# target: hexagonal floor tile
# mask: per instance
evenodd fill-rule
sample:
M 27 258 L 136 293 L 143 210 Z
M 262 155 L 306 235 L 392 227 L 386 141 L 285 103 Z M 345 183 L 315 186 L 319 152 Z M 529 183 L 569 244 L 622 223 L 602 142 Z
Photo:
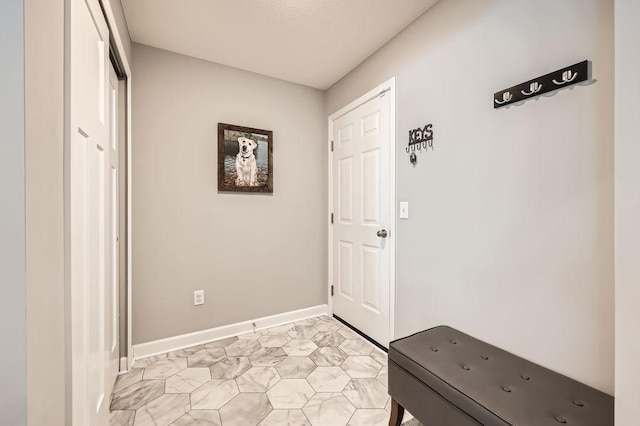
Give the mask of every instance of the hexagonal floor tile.
M 164 394 L 165 380 L 141 380 L 113 394 L 110 409 L 113 410 L 135 410 L 149 403 Z
M 236 379 L 239 388 L 241 392 L 265 392 L 278 382 L 280 378 L 275 368 L 271 367 L 253 367 Z
M 338 334 L 339 333 L 344 337 L 348 339 L 358 339 L 363 338 L 351 329 L 345 326 L 344 326 L 338 330 Z
M 370 357 L 374 359 L 374 360 L 382 365 L 387 365 L 388 361 L 388 357 L 387 354 L 377 349 L 374 349 L 370 355 Z
M 239 340 L 224 348 L 226 352 L 227 356 L 232 356 L 236 357 L 243 356 L 248 356 L 257 350 L 261 348 L 261 347 L 258 341 L 253 339 L 249 339 L 245 340 Z
M 309 358 L 313 360 L 316 365 L 321 366 L 339 366 L 347 359 L 348 355 L 346 354 L 340 349 L 336 347 L 322 347 L 315 350 L 309 357 Z
M 387 365 L 383 365 L 382 368 L 376 377 L 379 382 L 385 386 L 388 386 L 388 369 Z
M 209 367 L 223 359 L 227 356 L 225 350 L 221 348 L 206 348 L 192 355 L 187 358 L 188 366 L 191 367 Z
M 311 354 L 316 348 L 317 350 L 317 345 L 313 341 L 306 339 L 293 339 L 281 348 L 290 356 L 307 356 Z
M 316 393 L 303 408 L 303 411 L 313 426 L 336 425 L 346 425 L 352 415 L 355 411 L 355 407 L 350 403 L 342 393 Z
M 289 331 L 288 330 L 288 334 L 291 338 L 302 339 L 310 339 L 316 334 L 320 332 L 314 327 L 311 323 L 311 325 L 297 325 Z
M 262 348 L 258 350 L 248 357 L 250 361 L 253 366 L 275 366 L 288 356 L 287 355 L 282 348 L 276 347 L 269 347 L 267 348 Z
M 191 426 L 195 425 L 204 426 L 222 426 L 220 416 L 218 410 L 191 410 L 170 425 L 173 426 Z
M 250 369 L 252 366 L 248 357 L 227 357 L 210 367 L 211 379 L 235 379 Z
M 342 369 L 353 378 L 375 378 L 383 367 L 369 356 L 349 356 L 341 366 Z
M 212 379 L 191 393 L 191 399 L 192 409 L 219 409 L 232 399 L 239 394 L 239 390 L 235 380 L 222 380 Z
M 212 379 L 208 368 L 187 368 L 166 380 L 165 393 L 190 393 L 197 388 Z
M 318 317 L 311 317 L 313 318 L 308 318 L 303 320 L 297 321 L 294 322 L 295 325 L 299 325 L 306 326 L 310 325 L 312 326 L 318 321 Z
M 225 426 L 257 426 L 273 409 L 269 400 L 264 393 L 244 393 L 237 396 L 220 410 L 220 414 L 222 422 Z
M 231 337 L 223 339 L 214 341 L 206 344 L 205 347 L 210 348 L 224 348 L 235 342 L 240 339 L 237 338 L 239 337 Z
M 199 345 L 195 346 L 182 349 L 169 352 L 167 355 L 168 358 L 186 358 L 203 349 L 204 349 L 204 345 Z
M 315 390 L 317 392 L 342 392 L 351 379 L 351 377 L 344 372 L 340 367 L 319 367 L 311 373 L 307 378 L 307 380 Z
M 350 426 L 388 426 L 390 414 L 386 410 L 382 409 L 356 409 L 348 424 Z
M 275 367 L 279 374 L 283 379 L 286 378 L 292 379 L 297 378 L 305 378 L 316 368 L 316 364 L 308 357 L 288 357 L 283 360 Z
M 347 339 L 343 342 L 339 346 L 343 351 L 349 355 L 370 355 L 373 350 L 373 346 L 361 338 L 356 339 Z
M 135 425 L 169 425 L 189 411 L 190 407 L 190 400 L 188 394 L 165 394 L 152 402 L 142 407 L 136 411 L 135 420 Z
M 283 379 L 271 388 L 267 393 L 267 395 L 272 405 L 276 409 L 291 409 L 302 408 L 314 394 L 314 390 L 305 379 Z
M 133 367 L 134 368 L 145 368 L 159 361 L 167 358 L 167 354 L 159 354 L 161 355 L 152 356 L 140 359 L 135 360 Z
M 144 369 L 135 369 L 131 368 L 129 372 L 117 376 L 113 391 L 114 393 L 119 391 L 129 386 L 142 380 L 144 371 Z
M 277 334 L 268 334 L 261 337 L 258 340 L 262 347 L 267 348 L 277 348 L 281 347 L 292 339 L 287 333 L 279 333 Z
M 311 426 L 311 425 L 302 411 L 303 410 L 273 410 L 260 424 L 259 426 L 281 426 L 285 425 L 292 426 Z
M 312 341 L 319 347 L 335 347 L 340 345 L 345 339 L 342 335 L 335 331 L 331 331 L 327 332 L 320 332 L 313 336 Z
M 179 372 L 187 368 L 187 360 L 184 358 L 173 358 L 169 359 L 165 359 L 145 368 L 143 376 L 144 379 L 166 379 Z
M 285 324 L 280 326 L 273 327 L 266 330 L 268 332 L 266 333 L 275 334 L 286 333 L 294 327 L 294 324 L 290 323 L 289 324 Z
M 356 408 L 377 408 L 384 409 L 389 397 L 386 386 L 382 385 L 377 379 L 354 379 L 350 381 L 342 392 Z
M 342 327 L 341 324 L 336 321 L 332 320 L 321 320 L 315 323 L 314 326 L 318 331 L 323 332 L 336 331 L 340 329 Z
M 113 411 L 110 411 L 109 420 L 109 426 L 133 426 L 134 423 L 135 411 L 131 410 L 117 410 Z

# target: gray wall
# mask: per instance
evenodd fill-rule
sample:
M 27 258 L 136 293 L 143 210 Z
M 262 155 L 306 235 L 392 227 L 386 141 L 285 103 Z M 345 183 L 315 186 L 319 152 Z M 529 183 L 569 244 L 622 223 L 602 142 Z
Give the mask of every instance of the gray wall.
M 640 3 L 635 0 L 615 0 L 615 82 L 615 215 L 616 335 L 616 388 L 616 425 L 623 426 L 637 424 L 640 416 L 640 366 L 637 362 L 640 358 L 640 342 L 638 335 L 640 328 L 640 311 L 637 306 L 640 299 L 640 227 L 637 222 L 640 217 L 640 170 L 637 165 L 640 154 L 640 147 L 638 140 L 637 122 L 640 115 L 640 104 L 637 99 L 640 94 L 640 82 L 637 75 L 637 70 L 640 65 L 640 52 L 637 47 L 640 36 Z
M 324 95 L 322 91 L 135 44 L 133 54 L 133 257 L 133 340 L 134 344 L 326 303 L 326 213 L 323 189 L 326 176 Z M 273 130 L 274 195 L 217 193 L 217 126 L 219 122 Z M 193 307 L 193 292 L 197 289 L 205 289 L 205 306 Z
M 0 336 L 2 336 L 2 354 L 0 360 L 0 425 L 26 425 L 26 283 L 25 260 L 25 185 L 24 166 L 25 162 L 24 107 L 24 0 L 8 0 L 0 3 L 0 52 L 3 52 L 3 66 L 0 75 L 0 91 L 2 98 L 0 105 L 0 129 L 2 129 L 2 141 L 0 145 L 0 197 L 2 201 L 2 208 L 0 212 L 0 281 L 3 295 L 0 299 Z
M 70 313 L 64 309 L 69 296 L 65 288 L 64 265 L 64 66 L 64 24 L 65 2 L 45 0 L 25 0 L 25 68 L 26 168 L 26 259 L 27 281 L 27 356 L 28 424 L 32 426 L 61 426 L 70 423 L 70 390 L 67 386 L 70 373 L 68 345 L 69 334 L 65 333 Z
M 539 0 L 442 0 L 392 41 L 327 91 L 327 115 L 394 75 L 397 79 L 397 197 L 410 203 L 410 219 L 398 222 L 397 283 L 397 336 L 401 336 L 439 324 L 447 324 L 612 394 L 614 389 L 613 184 L 613 0 Z M 595 84 L 579 87 L 508 109 L 493 110 L 492 93 L 584 59 L 592 60 Z M 428 124 L 434 123 L 435 151 L 419 154 L 417 167 L 412 167 L 405 152 L 408 130 Z

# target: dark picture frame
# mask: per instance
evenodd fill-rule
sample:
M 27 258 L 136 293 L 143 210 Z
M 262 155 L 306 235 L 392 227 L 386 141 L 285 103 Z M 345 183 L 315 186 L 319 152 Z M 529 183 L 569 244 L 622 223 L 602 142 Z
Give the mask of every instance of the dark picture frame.
M 273 131 L 240 126 L 224 123 L 218 123 L 218 190 L 228 192 L 244 192 L 273 193 Z

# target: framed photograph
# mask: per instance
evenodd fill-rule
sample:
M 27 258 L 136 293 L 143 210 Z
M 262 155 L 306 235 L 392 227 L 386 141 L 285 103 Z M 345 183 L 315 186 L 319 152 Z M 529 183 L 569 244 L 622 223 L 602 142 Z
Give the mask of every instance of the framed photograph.
M 218 191 L 273 193 L 273 164 L 272 153 L 273 131 L 238 126 L 218 122 Z

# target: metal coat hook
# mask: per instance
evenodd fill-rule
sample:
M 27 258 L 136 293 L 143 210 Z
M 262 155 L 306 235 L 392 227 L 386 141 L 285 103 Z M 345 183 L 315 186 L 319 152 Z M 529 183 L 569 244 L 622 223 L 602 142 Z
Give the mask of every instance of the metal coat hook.
M 540 92 L 543 86 L 537 82 L 532 82 L 529 87 L 530 91 L 528 92 L 523 91 L 525 90 L 521 90 L 521 93 L 524 95 L 529 96 L 536 93 Z
M 507 91 L 502 94 L 502 100 L 494 99 L 494 102 L 499 105 L 501 105 L 505 104 L 509 102 L 513 99 L 513 95 L 508 91 Z
M 571 82 L 577 78 L 578 74 L 578 72 L 574 72 L 572 76 L 572 70 L 567 70 L 562 73 L 562 80 L 561 82 L 557 82 L 554 78 L 553 83 L 560 86 Z

